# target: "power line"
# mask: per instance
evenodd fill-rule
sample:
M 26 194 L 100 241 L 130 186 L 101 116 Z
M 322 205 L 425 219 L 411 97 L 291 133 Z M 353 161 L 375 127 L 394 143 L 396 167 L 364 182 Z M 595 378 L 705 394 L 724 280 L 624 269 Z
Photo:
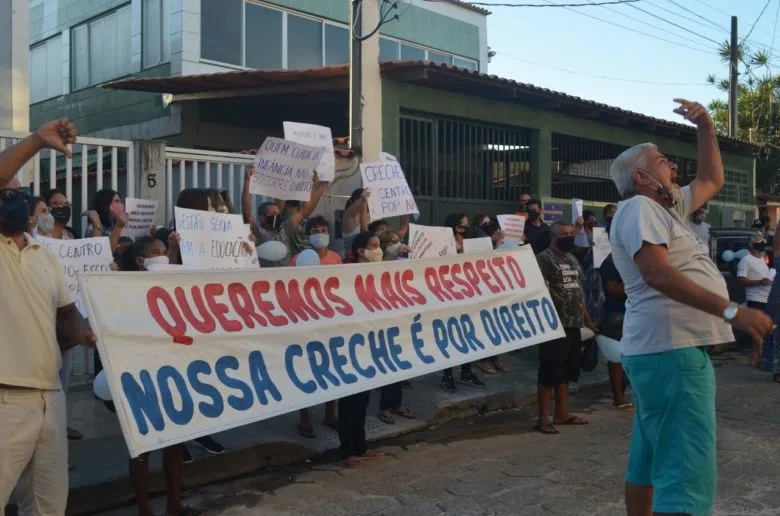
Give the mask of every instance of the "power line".
M 706 22 L 714 27 L 723 31 L 729 34 L 729 29 L 726 28 L 717 24 L 711 20 L 691 10 L 674 0 L 666 0 L 681 9 Z
M 567 69 L 536 62 L 517 57 L 501 52 L 496 52 L 496 54 L 510 59 L 540 67 L 567 73 L 585 77 L 622 82 L 653 85 L 674 86 L 703 86 L 708 83 L 683 83 L 661 82 L 622 78 L 609 76 L 597 75 Z
M 749 37 L 751 35 L 757 24 L 759 22 L 772 0 L 767 0 L 764 6 L 748 32 L 746 36 L 742 39 L 742 43 L 744 43 Z
M 648 23 L 644 20 L 638 18 L 617 10 L 606 7 L 602 7 L 609 11 L 647 26 L 662 31 L 672 35 L 677 38 L 697 44 L 702 44 L 697 40 L 680 35 L 676 32 L 672 32 L 671 30 Z
M 649 15 L 657 19 L 665 22 L 669 24 L 685 31 L 689 33 L 704 39 L 717 45 L 722 44 L 720 42 L 708 37 L 691 30 L 684 26 L 668 20 L 646 10 L 636 6 L 630 4 L 630 7 Z
M 632 32 L 632 33 L 639 34 L 671 44 L 691 49 L 698 52 L 710 54 L 711 52 L 704 49 L 692 47 L 688 45 L 663 38 L 644 32 L 611 21 L 570 8 L 566 7 L 566 9 L 589 18 L 597 20 Z M 551 4 L 551 0 L 543 0 L 546 2 Z
M 641 0 L 610 0 L 596 3 L 578 3 L 556 4 L 550 3 L 550 5 L 538 4 L 499 3 L 477 2 L 467 1 L 468 4 L 477 6 L 498 7 L 523 7 L 532 8 L 536 7 L 541 8 L 559 7 L 563 8 L 576 7 L 589 7 L 592 5 L 600 6 L 605 5 L 609 5 L 628 4 L 638 2 Z M 430 2 L 445 2 L 448 0 L 424 0 Z
M 776 10 L 776 15 L 773 27 L 771 43 L 769 57 L 771 58 L 772 54 L 774 50 L 775 39 L 778 23 L 778 19 L 780 16 L 780 0 Z

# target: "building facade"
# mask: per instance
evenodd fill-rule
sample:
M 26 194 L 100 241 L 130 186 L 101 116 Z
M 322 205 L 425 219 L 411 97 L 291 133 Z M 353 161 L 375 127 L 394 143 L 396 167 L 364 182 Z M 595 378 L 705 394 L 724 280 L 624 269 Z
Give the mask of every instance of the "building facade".
M 78 124 L 83 134 L 106 138 L 129 139 L 171 138 L 186 132 L 188 121 L 199 119 L 197 113 L 185 113 L 180 105 L 168 105 L 161 95 L 100 89 L 99 84 L 126 77 L 158 77 L 256 69 L 304 69 L 349 63 L 349 0 L 29 0 L 30 36 L 30 126 L 65 115 Z M 488 60 L 486 11 L 455 0 L 440 2 L 403 0 L 392 10 L 390 2 L 382 2 L 388 15 L 398 14 L 398 20 L 387 23 L 380 31 L 380 61 L 405 60 L 428 60 L 486 73 Z M 220 128 L 211 125 L 207 127 L 218 135 Z M 181 144 L 193 144 L 184 138 Z

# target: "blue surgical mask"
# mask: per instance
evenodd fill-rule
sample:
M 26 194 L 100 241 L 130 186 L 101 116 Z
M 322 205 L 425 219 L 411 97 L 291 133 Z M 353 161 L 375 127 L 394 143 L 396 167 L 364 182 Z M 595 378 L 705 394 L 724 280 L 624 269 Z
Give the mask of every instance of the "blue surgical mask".
M 52 215 L 48 213 L 43 214 L 39 215 L 37 223 L 37 229 L 38 233 L 45 235 L 51 234 L 53 230 L 54 224 L 54 219 Z
M 329 243 L 329 234 L 323 233 L 314 234 L 310 235 L 309 241 L 311 245 L 314 249 L 324 249 L 328 247 Z

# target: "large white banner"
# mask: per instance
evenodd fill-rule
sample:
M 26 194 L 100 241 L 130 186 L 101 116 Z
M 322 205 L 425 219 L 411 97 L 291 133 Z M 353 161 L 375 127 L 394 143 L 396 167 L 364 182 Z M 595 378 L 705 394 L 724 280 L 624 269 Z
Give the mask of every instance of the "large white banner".
M 87 314 L 81 295 L 78 279 L 79 274 L 99 272 L 110 272 L 113 259 L 109 237 L 101 237 L 78 239 L 54 239 L 39 235 L 35 238 L 42 246 L 54 254 L 60 265 L 70 292 L 74 298 L 77 307 L 83 316 Z
M 313 147 L 274 137 L 267 137 L 256 154 L 255 167 L 250 183 L 250 190 L 252 194 L 270 197 L 275 199 L 307 201 L 310 199 L 313 181 L 313 172 L 319 164 L 324 151 L 323 147 Z
M 314 147 L 323 147 L 324 151 L 316 169 L 318 177 L 321 181 L 332 181 L 335 177 L 335 158 L 332 134 L 331 129 L 328 127 L 311 124 L 286 121 L 283 124 L 285 139 L 293 142 L 300 143 Z
M 82 289 L 125 439 L 132 456 L 372 389 L 564 336 L 563 329 L 532 252 L 527 247 L 510 251 L 418 261 L 407 260 L 339 267 L 285 268 L 251 271 L 212 271 L 117 273 L 81 276 Z
M 193 268 L 234 269 L 259 267 L 259 262 L 254 244 L 249 241 L 250 230 L 240 215 L 211 212 L 174 207 L 176 231 L 182 236 L 179 247 L 183 265 Z

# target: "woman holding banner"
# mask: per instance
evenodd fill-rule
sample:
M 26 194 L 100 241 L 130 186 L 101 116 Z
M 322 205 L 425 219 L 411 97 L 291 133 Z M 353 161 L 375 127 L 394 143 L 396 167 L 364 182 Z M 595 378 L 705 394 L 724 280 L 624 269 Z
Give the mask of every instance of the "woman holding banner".
M 445 226 L 452 228 L 456 244 L 456 249 L 458 254 L 463 254 L 463 240 L 470 238 L 477 238 L 485 235 L 480 231 L 476 231 L 471 228 L 468 218 L 465 213 L 447 215 L 445 222 Z M 461 367 L 460 382 L 467 385 L 478 388 L 485 388 L 486 384 L 473 372 L 470 363 L 464 363 Z M 453 373 L 453 368 L 448 368 L 444 370 L 441 383 L 441 387 L 445 392 L 452 393 L 456 393 L 456 388 Z
M 194 509 L 182 506 L 181 497 L 181 489 L 183 460 L 186 447 L 182 443 L 163 448 L 163 469 L 165 477 L 167 496 L 166 514 L 171 515 L 193 516 L 201 514 Z M 120 257 L 120 267 L 122 271 L 146 271 L 148 266 L 169 263 L 166 246 L 162 241 L 153 236 L 144 236 L 138 238 Z M 138 457 L 129 459 L 129 472 L 135 495 L 139 515 L 153 515 L 149 500 L 149 453 L 144 453 Z
M 367 450 L 365 426 L 367 411 L 371 390 L 350 395 L 338 401 L 338 431 L 340 443 L 340 455 L 346 466 L 352 468 L 362 468 L 364 460 L 372 460 L 384 458 L 384 453 Z M 379 239 L 375 234 L 368 232 L 362 232 L 354 238 L 352 248 L 353 263 L 373 263 L 382 261 L 383 255 Z

